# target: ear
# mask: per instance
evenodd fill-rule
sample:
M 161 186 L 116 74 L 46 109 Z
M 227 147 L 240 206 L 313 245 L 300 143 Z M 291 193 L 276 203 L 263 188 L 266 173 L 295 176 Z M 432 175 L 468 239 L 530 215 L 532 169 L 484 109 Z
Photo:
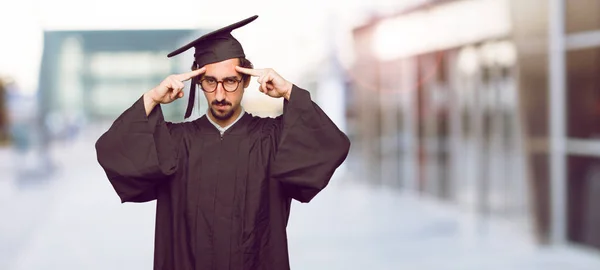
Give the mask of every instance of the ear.
M 243 81 L 243 87 L 244 89 L 248 87 L 250 83 L 250 79 L 252 78 L 248 77 L 247 79 Z

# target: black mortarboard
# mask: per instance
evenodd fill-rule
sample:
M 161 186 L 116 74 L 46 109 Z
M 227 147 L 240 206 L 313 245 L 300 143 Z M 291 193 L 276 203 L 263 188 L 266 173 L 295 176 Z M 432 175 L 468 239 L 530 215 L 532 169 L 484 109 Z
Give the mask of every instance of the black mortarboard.
M 231 35 L 231 31 L 241 27 L 255 20 L 258 16 L 256 15 L 211 32 L 202 36 L 191 42 L 172 52 L 167 55 L 168 58 L 175 56 L 192 48 L 195 48 L 193 67 L 200 68 L 207 64 L 219 62 L 229 59 L 241 57 L 245 57 L 244 51 L 240 43 Z M 192 78 L 192 79 L 188 104 L 185 115 L 185 119 L 189 117 L 193 108 L 195 95 L 195 86 L 197 83 L 197 78 Z

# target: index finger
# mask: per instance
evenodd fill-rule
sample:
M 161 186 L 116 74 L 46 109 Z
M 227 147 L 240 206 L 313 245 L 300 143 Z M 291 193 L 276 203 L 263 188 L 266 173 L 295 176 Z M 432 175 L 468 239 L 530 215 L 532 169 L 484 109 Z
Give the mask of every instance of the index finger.
M 257 77 L 260 76 L 262 76 L 264 72 L 264 70 L 258 69 L 251 69 L 238 66 L 236 66 L 236 70 L 239 72 L 249 75 Z
M 207 68 L 203 67 L 202 68 L 191 71 L 186 73 L 180 74 L 178 75 L 178 79 L 183 82 L 184 81 L 186 81 L 192 78 L 204 73 L 206 69 Z

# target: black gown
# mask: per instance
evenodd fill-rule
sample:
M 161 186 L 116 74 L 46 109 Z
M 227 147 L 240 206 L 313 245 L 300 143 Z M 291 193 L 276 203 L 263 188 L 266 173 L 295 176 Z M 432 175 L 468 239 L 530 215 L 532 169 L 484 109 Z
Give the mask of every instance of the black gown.
M 260 118 L 247 113 L 222 135 L 208 120 L 206 115 L 192 122 L 180 123 L 165 122 L 159 105 L 147 117 L 142 98 L 122 114 L 96 143 L 97 158 L 122 202 L 145 202 L 157 199 L 154 259 L 154 269 L 166 270 L 221 269 L 243 270 L 258 269 L 276 270 L 289 268 L 286 228 L 292 199 L 307 203 L 327 186 L 333 173 L 346 158 L 350 147 L 349 139 L 310 98 L 310 93 L 294 85 L 289 102 L 284 100 L 284 114 L 275 118 Z

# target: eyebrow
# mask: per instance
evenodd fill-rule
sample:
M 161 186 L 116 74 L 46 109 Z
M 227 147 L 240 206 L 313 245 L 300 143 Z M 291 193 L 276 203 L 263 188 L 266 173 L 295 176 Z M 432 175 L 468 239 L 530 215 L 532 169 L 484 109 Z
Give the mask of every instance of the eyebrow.
M 236 76 L 229 76 L 224 78 L 223 79 L 223 80 L 227 79 L 231 79 L 237 80 L 241 79 Z M 214 80 L 218 80 L 213 76 L 204 76 L 202 78 L 212 79 Z

